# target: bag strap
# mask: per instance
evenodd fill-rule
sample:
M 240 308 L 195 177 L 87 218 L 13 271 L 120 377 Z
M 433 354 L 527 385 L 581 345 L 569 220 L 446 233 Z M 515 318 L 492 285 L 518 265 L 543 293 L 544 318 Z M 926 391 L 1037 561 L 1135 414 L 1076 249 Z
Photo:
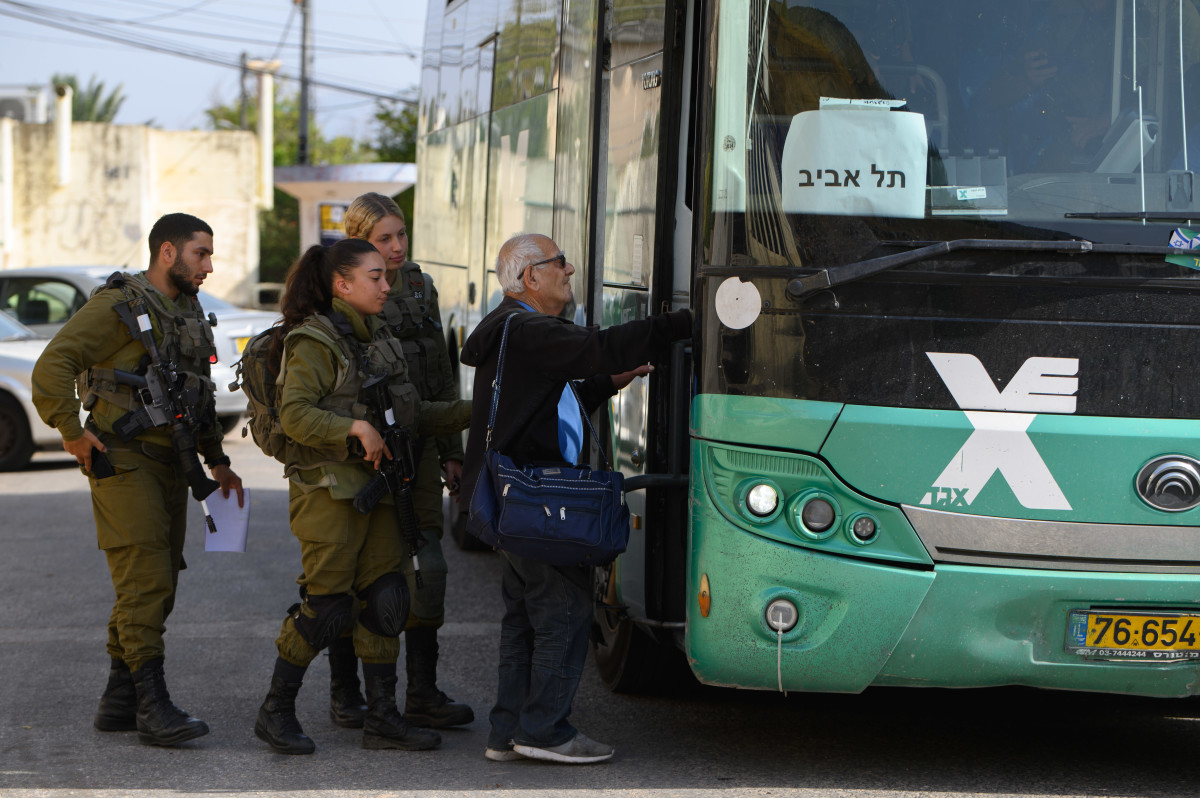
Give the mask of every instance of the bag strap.
M 494 426 L 497 413 L 502 378 L 504 359 L 511 320 L 519 313 L 514 311 L 505 320 L 497 363 L 497 369 L 495 378 L 492 384 L 492 393 L 488 424 L 485 442 L 485 449 L 490 449 Z
M 567 383 L 570 388 L 575 399 L 579 406 L 580 412 L 583 419 L 586 424 L 591 435 L 604 462 L 604 470 L 609 471 L 613 470 L 604 447 L 599 438 L 591 422 L 590 417 L 585 408 L 578 394 L 574 381 L 568 379 Z
M 509 327 L 512 320 L 520 312 L 513 312 L 505 320 L 497 363 L 496 376 L 492 384 L 492 395 L 487 432 L 485 442 L 485 449 L 490 449 L 494 425 L 497 413 Z M 567 383 L 578 405 L 582 417 L 599 451 L 604 462 L 605 470 L 612 470 L 606 451 L 577 392 L 574 381 L 568 379 Z

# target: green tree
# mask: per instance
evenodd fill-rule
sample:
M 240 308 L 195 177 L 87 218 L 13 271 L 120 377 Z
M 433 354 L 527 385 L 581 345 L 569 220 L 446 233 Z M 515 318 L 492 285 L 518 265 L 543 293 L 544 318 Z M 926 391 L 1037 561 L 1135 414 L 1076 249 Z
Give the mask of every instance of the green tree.
M 376 135 L 371 145 L 379 161 L 404 163 L 415 162 L 418 118 L 417 107 L 413 104 L 382 100 L 377 102 L 375 111 Z
M 299 202 L 279 189 L 274 189 L 274 210 L 261 212 L 259 216 L 260 238 L 259 279 L 263 282 L 282 282 L 290 266 L 299 256 Z M 295 165 L 298 157 L 299 94 L 279 92 L 275 99 L 273 157 L 275 167 Z M 376 160 L 374 150 L 367 144 L 345 136 L 326 139 L 314 121 L 309 124 L 310 164 L 319 165 L 371 162 Z M 237 102 L 212 107 L 205 112 L 212 129 L 238 129 L 241 112 Z M 257 128 L 257 103 L 251 101 L 246 108 L 246 125 L 249 130 Z
M 377 102 L 375 113 L 375 136 L 370 145 L 379 162 L 416 163 L 416 153 L 418 117 L 417 106 L 413 104 L 382 100 Z M 406 218 L 410 239 L 410 249 L 412 245 L 415 188 L 410 188 L 394 198 Z
M 297 164 L 299 148 L 299 92 L 287 93 L 281 92 L 276 94 L 274 118 L 274 166 L 289 166 Z M 315 121 L 310 120 L 309 131 L 310 164 L 325 165 L 370 162 L 377 160 L 372 147 L 348 136 L 340 136 L 329 139 L 325 138 Z M 239 128 L 240 108 L 237 102 L 212 107 L 205 112 L 213 129 L 235 129 Z M 246 127 L 251 130 L 257 128 L 257 103 L 252 101 L 248 105 L 246 111 Z
M 76 76 L 72 74 L 56 74 L 51 77 L 52 85 L 69 85 L 73 91 L 72 104 L 72 117 L 76 121 L 112 123 L 125 100 L 122 83 L 105 96 L 104 84 L 93 75 L 86 88 L 81 89 Z
M 260 211 L 259 218 L 260 252 L 259 263 L 259 281 L 283 283 L 290 265 L 299 258 L 299 204 L 297 199 L 275 187 L 274 192 L 274 208 L 270 211 Z

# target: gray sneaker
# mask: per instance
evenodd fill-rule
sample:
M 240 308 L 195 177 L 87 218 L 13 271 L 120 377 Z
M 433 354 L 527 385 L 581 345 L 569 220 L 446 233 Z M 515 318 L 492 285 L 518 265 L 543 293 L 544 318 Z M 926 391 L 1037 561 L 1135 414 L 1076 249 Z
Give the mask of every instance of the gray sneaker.
M 485 758 L 492 761 L 503 762 L 521 760 L 526 759 L 526 757 L 512 749 L 497 749 L 488 747 L 485 751 Z
M 581 732 L 577 732 L 576 736 L 567 742 L 558 746 L 542 748 L 527 745 L 515 744 L 512 751 L 529 758 L 559 763 L 574 764 L 585 764 L 602 762 L 611 759 L 614 753 L 614 748 L 605 744 L 594 741 L 587 737 Z

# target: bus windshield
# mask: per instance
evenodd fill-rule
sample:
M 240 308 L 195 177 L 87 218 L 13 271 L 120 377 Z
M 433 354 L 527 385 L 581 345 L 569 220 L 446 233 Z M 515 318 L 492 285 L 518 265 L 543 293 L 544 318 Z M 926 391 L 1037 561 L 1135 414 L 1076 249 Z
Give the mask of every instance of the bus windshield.
M 1172 231 L 1200 215 L 1192 174 L 1200 158 L 1200 0 L 754 0 L 718 5 L 713 36 L 708 184 L 710 263 L 822 267 L 887 254 L 889 244 L 969 238 L 1052 239 L 1075 237 L 1106 243 L 1166 246 Z M 1139 258 L 1138 274 L 1171 278 L 1189 273 L 1158 258 Z

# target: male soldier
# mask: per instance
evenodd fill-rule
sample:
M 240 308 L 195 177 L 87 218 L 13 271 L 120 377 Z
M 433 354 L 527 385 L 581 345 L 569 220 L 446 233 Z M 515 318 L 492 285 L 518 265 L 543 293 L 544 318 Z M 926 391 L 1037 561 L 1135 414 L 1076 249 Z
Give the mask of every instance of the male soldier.
M 34 402 L 43 421 L 61 432 L 64 449 L 74 456 L 89 479 L 99 547 L 105 552 L 116 597 L 108 625 L 109 679 L 93 723 L 101 731 L 136 730 L 143 745 L 173 745 L 207 734 L 207 725 L 172 705 L 164 679 L 164 625 L 174 603 L 185 538 L 188 482 L 168 426 L 145 427 L 126 443 L 113 430 L 126 427 L 143 406 L 142 389 L 129 387 L 120 373 L 146 374 L 151 354 L 118 313 L 128 307 L 133 317 L 148 314 L 158 354 L 177 368 L 180 379 L 171 389 L 183 392 L 194 403 L 196 448 L 181 454 L 201 455 L 226 498 L 232 489 L 243 503 L 242 484 L 221 447 L 222 432 L 214 414 L 210 359 L 216 353 L 213 335 L 195 294 L 212 268 L 213 237 L 211 227 L 196 217 L 175 212 L 158 219 L 149 235 L 149 270 L 139 274 L 114 274 L 54 337 L 36 363 L 32 381 Z M 76 398 L 77 377 L 84 408 L 91 411 L 85 426 L 79 424 L 80 399 Z
M 413 456 L 418 468 L 412 496 L 420 524 L 423 543 L 418 555 L 424 584 L 418 589 L 410 568 L 406 574 L 412 605 L 405 629 L 407 682 L 405 716 L 416 726 L 438 729 L 467 724 L 475 719 L 471 708 L 450 698 L 435 685 L 438 654 L 437 629 L 443 625 L 447 567 L 441 545 L 443 521 L 441 472 L 443 468 L 453 496 L 457 493 L 462 470 L 463 452 L 460 434 L 432 438 L 420 435 L 414 442 Z M 436 291 L 430 276 L 422 272 L 419 265 L 408 260 L 408 237 L 404 214 L 390 197 L 377 193 L 367 193 L 354 200 L 343 215 L 347 235 L 368 240 L 384 257 L 391 290 L 381 317 L 401 342 L 411 380 L 425 401 L 455 401 L 458 397 L 458 388 L 443 332 Z M 331 719 L 339 725 L 360 728 L 365 710 L 357 688 L 356 663 L 349 637 L 341 637 L 329 647 L 331 678 Z

